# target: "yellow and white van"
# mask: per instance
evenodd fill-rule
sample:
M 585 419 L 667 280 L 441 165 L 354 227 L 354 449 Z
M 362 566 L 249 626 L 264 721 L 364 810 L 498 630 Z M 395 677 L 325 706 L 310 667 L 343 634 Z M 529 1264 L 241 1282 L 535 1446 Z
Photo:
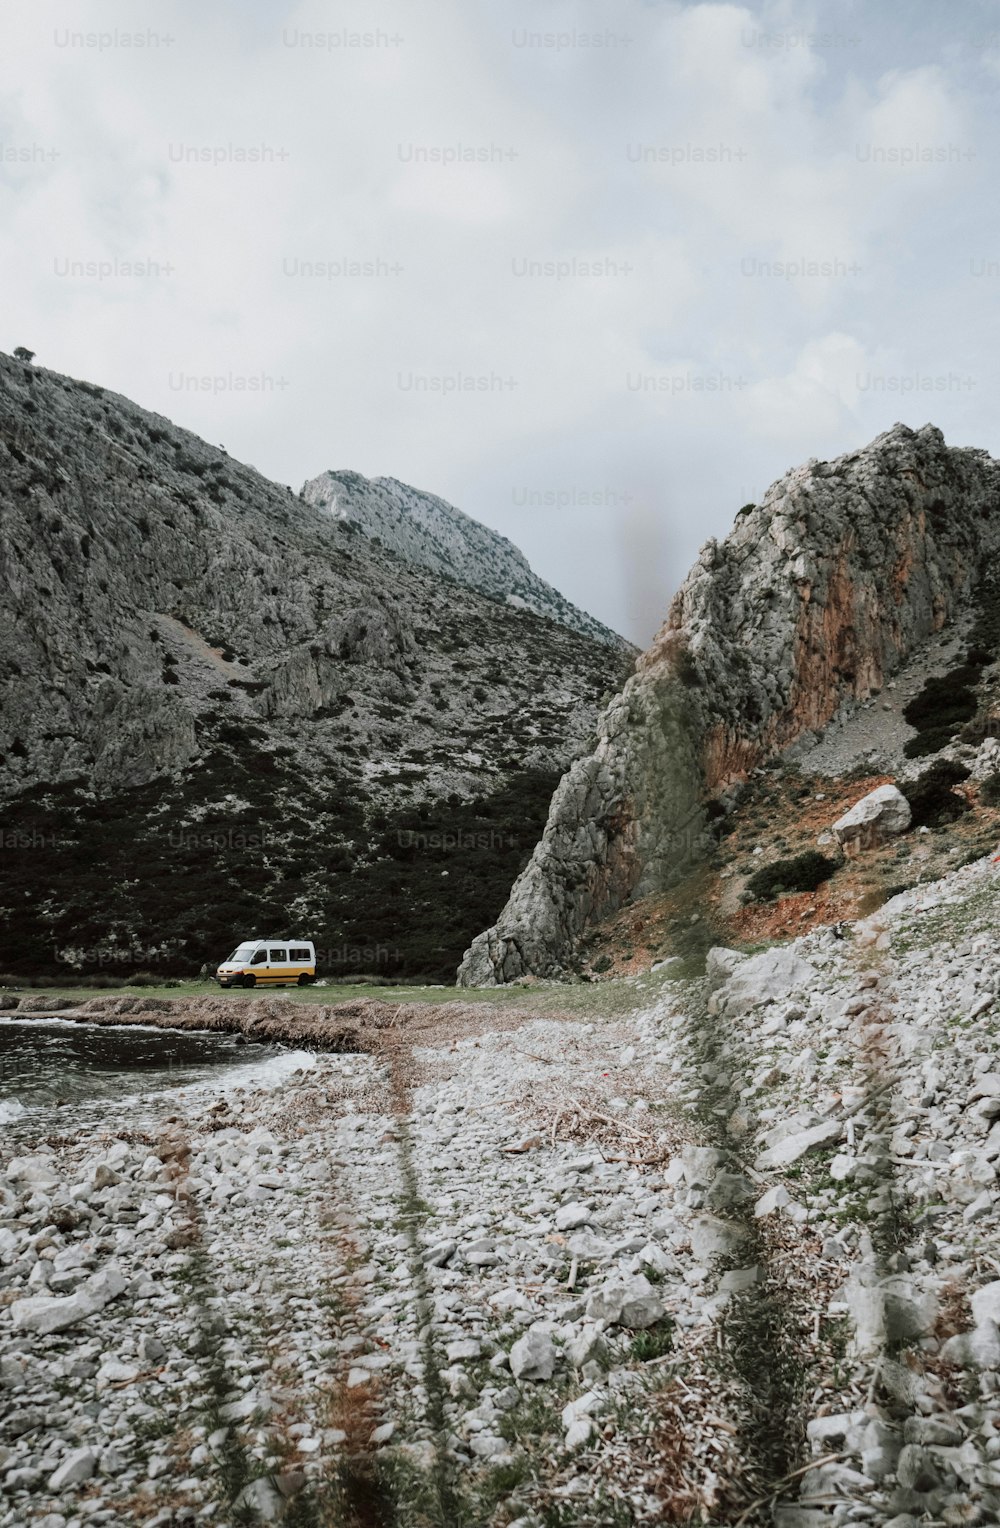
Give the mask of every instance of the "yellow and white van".
M 242 942 L 229 958 L 217 968 L 216 979 L 222 988 L 237 987 L 274 986 L 283 984 L 308 985 L 316 979 L 316 961 L 314 943 L 304 940 L 256 940 Z

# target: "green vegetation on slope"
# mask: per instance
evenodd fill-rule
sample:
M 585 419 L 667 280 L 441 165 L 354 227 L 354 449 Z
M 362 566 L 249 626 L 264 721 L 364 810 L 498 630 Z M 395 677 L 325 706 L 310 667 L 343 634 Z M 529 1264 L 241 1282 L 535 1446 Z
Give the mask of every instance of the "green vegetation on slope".
M 338 978 L 360 973 L 401 981 L 450 981 L 470 940 L 494 919 L 542 831 L 556 774 L 527 769 L 480 798 L 376 811 L 364 803 L 358 785 L 346 776 L 321 781 L 297 774 L 292 749 L 247 746 L 255 741 L 221 723 L 198 761 L 182 777 L 95 799 L 81 781 L 26 793 L 3 810 L 4 853 L 0 858 L 0 920 L 6 969 L 15 974 L 98 973 L 126 976 L 137 971 L 189 976 L 224 959 L 241 938 L 297 935 L 315 940 L 321 973 Z

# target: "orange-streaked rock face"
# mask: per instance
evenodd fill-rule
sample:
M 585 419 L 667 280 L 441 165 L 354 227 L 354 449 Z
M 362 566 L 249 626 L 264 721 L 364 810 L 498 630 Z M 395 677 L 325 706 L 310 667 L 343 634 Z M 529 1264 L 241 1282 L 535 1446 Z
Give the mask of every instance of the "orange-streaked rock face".
M 1000 554 L 1000 466 L 984 452 L 950 447 L 932 425 L 915 432 L 899 424 L 861 451 L 795 469 L 771 487 L 761 504 L 740 515 L 724 543 L 708 542 L 673 601 L 664 625 L 601 720 L 597 749 L 566 776 L 553 799 L 546 833 L 496 925 L 473 944 L 459 975 L 470 984 L 490 984 L 514 974 L 558 972 L 592 919 L 612 912 L 632 896 L 663 889 L 699 851 L 698 802 L 718 793 L 805 734 L 824 731 L 846 701 L 864 701 L 878 693 L 921 644 L 967 610 L 979 574 Z M 588 803 L 583 810 L 573 771 L 589 772 Z

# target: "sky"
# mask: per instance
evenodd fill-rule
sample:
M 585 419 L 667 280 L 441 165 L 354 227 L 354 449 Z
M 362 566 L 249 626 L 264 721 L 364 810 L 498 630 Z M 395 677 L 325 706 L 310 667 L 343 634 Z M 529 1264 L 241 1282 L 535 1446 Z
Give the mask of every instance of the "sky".
M 978 0 L 947 8 L 935 0 L 781 0 L 757 6 L 646 0 L 277 0 L 0 0 L 0 349 L 29 346 L 40 364 L 118 390 L 295 488 L 328 467 L 396 477 L 445 498 L 518 543 L 540 575 L 617 630 L 645 646 L 704 541 L 727 535 L 736 512 L 793 465 L 858 447 L 896 422 L 940 425 L 949 443 L 1000 451 L 998 388 L 1000 3 Z

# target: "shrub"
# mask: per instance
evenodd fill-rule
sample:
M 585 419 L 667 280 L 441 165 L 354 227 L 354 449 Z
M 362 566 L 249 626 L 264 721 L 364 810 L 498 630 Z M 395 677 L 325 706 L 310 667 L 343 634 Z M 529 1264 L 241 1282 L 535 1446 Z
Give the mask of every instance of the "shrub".
M 989 654 L 989 661 L 995 661 L 1000 651 L 1000 571 L 991 566 L 983 575 L 975 592 L 977 616 L 969 635 L 970 649 L 970 660 L 973 651 L 979 650 Z
M 981 666 L 972 662 L 967 662 L 944 675 L 928 679 L 922 689 L 904 709 L 904 719 L 917 730 L 917 737 L 907 743 L 904 750 L 907 757 L 919 757 L 938 752 L 950 742 L 961 725 L 972 720 L 977 711 L 977 703 L 973 688 L 981 679 Z
M 937 827 L 955 820 L 970 808 L 968 804 L 952 787 L 969 778 L 970 772 L 965 766 L 954 761 L 940 760 L 922 773 L 915 781 L 900 788 L 910 805 L 913 816 L 913 826 Z
M 676 667 L 677 677 L 683 685 L 690 688 L 699 687 L 702 682 L 700 671 L 694 658 L 689 651 L 683 650 L 678 658 Z
M 1000 806 L 1000 773 L 995 773 L 983 781 L 980 788 L 980 800 L 982 804 L 991 807 Z
M 825 856 L 814 849 L 792 858 L 778 861 L 763 867 L 750 877 L 747 888 L 757 900 L 771 900 L 784 893 L 814 890 L 833 875 L 838 867 L 836 861 Z
M 962 728 L 959 734 L 960 741 L 971 745 L 977 746 L 990 737 L 1000 738 L 1000 716 L 980 714 Z
M 919 732 L 904 745 L 904 755 L 908 758 L 922 758 L 938 753 L 950 744 L 955 736 L 954 726 L 943 726 Z
M 674 1322 L 668 1316 L 654 1325 L 637 1333 L 631 1344 L 629 1352 L 632 1359 L 639 1362 L 648 1362 L 658 1359 L 673 1349 Z
M 920 731 L 968 720 L 975 715 L 976 707 L 970 686 L 978 682 L 980 675 L 978 667 L 966 664 L 944 675 L 927 680 L 923 688 L 906 706 L 903 717 Z

